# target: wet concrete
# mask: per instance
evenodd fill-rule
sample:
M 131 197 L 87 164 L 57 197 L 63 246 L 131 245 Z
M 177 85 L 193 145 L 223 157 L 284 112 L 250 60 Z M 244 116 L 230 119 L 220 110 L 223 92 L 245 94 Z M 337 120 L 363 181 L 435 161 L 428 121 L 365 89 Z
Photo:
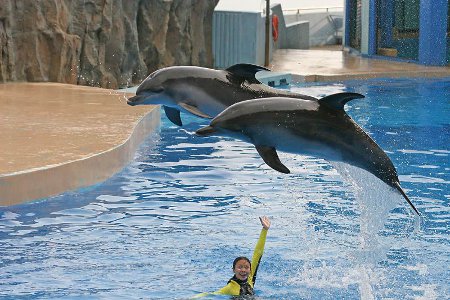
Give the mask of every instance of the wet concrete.
M 159 109 L 154 106 L 145 106 L 131 107 L 126 104 L 126 94 L 115 91 L 89 87 L 51 83 L 7 83 L 0 86 L 0 205 L 10 205 L 57 194 L 67 190 L 90 185 L 104 180 L 122 168 L 131 160 L 138 145 L 146 135 L 159 126 Z
M 351 54 L 346 51 L 342 51 L 338 45 L 333 47 L 321 48 L 310 50 L 284 49 L 275 50 L 270 67 L 273 71 L 288 72 L 293 74 L 292 80 L 302 82 L 329 81 L 339 81 L 353 79 L 386 78 L 413 77 L 446 77 L 450 76 L 450 67 L 425 66 L 413 63 L 394 61 L 387 58 L 368 58 Z

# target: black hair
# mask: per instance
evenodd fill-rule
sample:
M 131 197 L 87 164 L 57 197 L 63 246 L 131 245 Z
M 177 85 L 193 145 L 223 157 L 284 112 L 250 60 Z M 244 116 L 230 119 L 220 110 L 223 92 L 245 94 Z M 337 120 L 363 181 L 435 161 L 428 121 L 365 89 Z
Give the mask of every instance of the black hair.
M 241 256 L 239 257 L 237 257 L 233 262 L 233 270 L 234 270 L 236 265 L 238 261 L 242 260 L 246 260 L 250 265 L 251 267 L 251 263 L 250 261 L 247 257 Z

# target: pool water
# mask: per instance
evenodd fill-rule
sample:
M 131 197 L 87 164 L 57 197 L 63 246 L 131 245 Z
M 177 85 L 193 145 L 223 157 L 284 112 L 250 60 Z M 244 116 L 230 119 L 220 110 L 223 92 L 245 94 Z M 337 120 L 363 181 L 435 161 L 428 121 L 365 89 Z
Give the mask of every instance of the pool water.
M 420 230 L 416 225 L 415 219 L 405 201 L 390 201 L 382 194 L 361 203 L 357 186 L 350 183 L 325 161 L 312 157 L 280 153 L 280 160 L 292 170 L 290 175 L 280 174 L 266 166 L 252 145 L 229 138 L 210 137 L 198 138 L 192 133 L 208 121 L 182 114 L 186 127 L 178 128 L 162 117 L 161 131 L 150 136 L 138 152 L 134 161 L 122 171 L 101 184 L 32 203 L 9 207 L 0 207 L 0 299 L 186 299 L 200 292 L 216 290 L 226 284 L 231 275 L 232 260 L 239 255 L 251 256 L 261 227 L 257 216 L 268 215 L 272 221 L 255 288 L 258 299 L 444 299 L 450 296 L 450 229 L 450 79 L 414 79 L 352 81 L 336 84 L 300 84 L 289 87 L 294 91 L 319 97 L 344 90 L 366 94 L 366 99 L 354 100 L 347 104 L 346 111 L 372 136 L 391 158 L 398 171 L 401 184 L 424 218 Z M 364 180 L 366 192 L 379 191 L 370 180 Z M 373 227 L 372 220 L 383 220 Z M 210 298 L 230 299 L 218 296 Z

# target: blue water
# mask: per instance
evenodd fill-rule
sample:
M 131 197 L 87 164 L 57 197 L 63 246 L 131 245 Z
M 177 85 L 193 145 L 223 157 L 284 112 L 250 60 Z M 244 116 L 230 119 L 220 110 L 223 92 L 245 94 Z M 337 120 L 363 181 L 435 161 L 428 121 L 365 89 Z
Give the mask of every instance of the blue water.
M 366 99 L 353 101 L 346 105 L 347 112 L 375 139 L 391 158 L 398 171 L 401 184 L 424 217 L 420 230 L 406 203 L 375 194 L 381 190 L 369 179 L 362 179 L 366 192 L 377 196 L 360 201 L 358 187 L 342 179 L 339 173 L 325 161 L 311 157 L 280 153 L 280 158 L 293 172 L 288 175 L 278 173 L 266 166 L 251 145 L 228 138 L 199 138 L 191 133 L 208 122 L 183 114 L 184 128 L 174 126 L 163 116 L 160 131 L 149 137 L 129 166 L 102 184 L 32 203 L 9 207 L 0 207 L 0 299 L 184 299 L 204 291 L 213 291 L 225 285 L 231 274 L 232 260 L 239 255 L 250 256 L 260 231 L 258 216 L 269 215 L 272 221 L 256 285 L 257 299 L 447 299 L 450 294 L 450 240 L 449 236 L 450 212 L 450 79 L 421 80 L 390 80 L 353 81 L 335 84 L 296 85 L 292 90 L 319 97 L 341 91 L 359 92 L 366 95 Z

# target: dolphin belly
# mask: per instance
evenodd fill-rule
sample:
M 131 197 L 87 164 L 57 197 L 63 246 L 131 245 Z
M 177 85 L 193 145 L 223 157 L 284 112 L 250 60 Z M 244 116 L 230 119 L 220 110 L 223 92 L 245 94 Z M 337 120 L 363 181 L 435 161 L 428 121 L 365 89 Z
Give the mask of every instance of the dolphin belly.
M 331 161 L 343 161 L 343 155 L 339 148 L 330 146 L 318 140 L 309 139 L 297 134 L 286 128 L 274 128 L 269 126 L 266 128 L 262 128 L 254 129 L 252 133 L 250 133 L 252 142 L 256 145 L 263 145 L 272 147 L 280 151 L 289 153 L 307 155 L 325 159 Z
M 250 136 L 250 141 L 257 146 L 266 146 L 271 147 L 278 151 L 311 156 L 323 159 L 329 162 L 343 162 L 370 172 L 392 187 L 396 188 L 395 183 L 398 180 L 395 169 L 386 154 L 368 139 L 362 137 L 352 141 L 338 130 L 333 133 L 327 130 L 323 132 L 308 132 L 308 130 L 293 129 L 271 124 L 263 126 L 259 125 L 247 130 L 244 135 Z

